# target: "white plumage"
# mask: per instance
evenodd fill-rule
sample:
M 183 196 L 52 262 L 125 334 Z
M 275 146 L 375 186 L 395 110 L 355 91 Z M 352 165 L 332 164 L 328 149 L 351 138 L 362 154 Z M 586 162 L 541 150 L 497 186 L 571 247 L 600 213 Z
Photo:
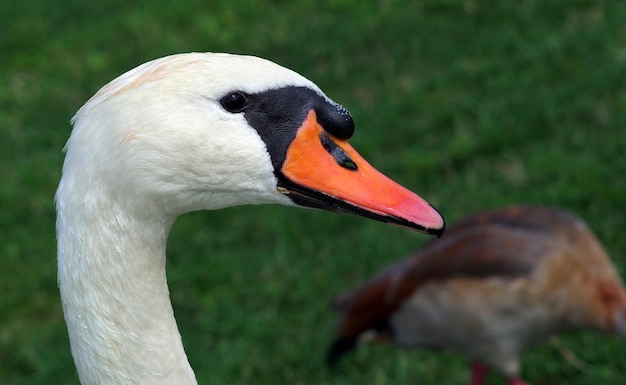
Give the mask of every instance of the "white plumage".
M 248 113 L 228 111 L 222 98 L 233 91 L 249 97 L 250 106 L 264 113 L 263 92 L 287 88 L 314 95 L 317 104 L 303 107 L 311 115 L 340 111 L 313 83 L 294 72 L 260 58 L 222 54 L 182 54 L 159 59 L 139 66 L 106 85 L 81 108 L 73 119 L 73 130 L 67 144 L 63 174 L 57 193 L 58 280 L 74 359 L 82 384 L 195 384 L 196 380 L 185 354 L 170 302 L 165 270 L 165 246 L 170 229 L 176 217 L 189 211 L 217 209 L 233 205 L 270 203 L 294 205 L 288 188 L 279 188 L 281 171 L 271 163 L 280 156 L 268 150 L 268 140 L 251 126 Z M 437 233 L 444 223 L 434 209 L 429 220 L 417 227 Z M 349 201 L 332 197 L 332 191 L 321 191 L 311 206 L 343 211 L 318 204 L 320 197 L 336 201 Z M 345 140 L 329 136 L 346 154 L 354 154 Z M 335 153 L 325 152 L 320 143 L 313 142 L 312 146 L 331 160 Z M 338 166 L 337 173 L 354 173 Z M 380 220 L 389 221 L 377 211 Z M 290 115 L 282 121 L 290 123 Z M 306 197 L 308 191 L 297 195 Z

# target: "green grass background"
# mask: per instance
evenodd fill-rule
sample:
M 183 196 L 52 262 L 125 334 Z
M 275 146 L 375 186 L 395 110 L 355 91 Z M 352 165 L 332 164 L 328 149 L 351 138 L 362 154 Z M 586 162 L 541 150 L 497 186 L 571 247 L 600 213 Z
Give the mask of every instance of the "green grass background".
M 518 202 L 563 206 L 584 216 L 606 245 L 621 273 L 626 273 L 626 1 L 477 1 L 469 0 L 375 1 L 278 1 L 271 4 L 254 1 L 155 1 L 138 4 L 128 1 L 31 0 L 0 3 L 0 384 L 77 384 L 57 289 L 53 200 L 73 113 L 101 86 L 123 72 L 147 60 L 174 53 L 193 51 L 222 51 L 263 56 L 304 74 L 352 112 L 358 128 L 351 142 L 373 165 L 437 205 L 450 222 L 472 211 Z M 168 276 L 173 303 L 188 355 L 201 384 L 463 384 L 469 380 L 465 361 L 451 354 L 400 350 L 387 346 L 367 346 L 346 359 L 338 373 L 329 373 L 322 365 L 323 353 L 334 332 L 335 317 L 327 307 L 330 297 L 355 285 L 385 265 L 413 251 L 428 238 L 424 235 L 362 219 L 309 210 L 269 207 L 244 207 L 185 215 L 176 222 L 168 246 Z M 626 384 L 626 338 L 574 331 L 561 337 L 561 343 L 587 365 L 576 367 L 551 345 L 541 345 L 524 356 L 523 377 L 532 384 Z M 490 378 L 490 384 L 502 383 L 500 378 Z

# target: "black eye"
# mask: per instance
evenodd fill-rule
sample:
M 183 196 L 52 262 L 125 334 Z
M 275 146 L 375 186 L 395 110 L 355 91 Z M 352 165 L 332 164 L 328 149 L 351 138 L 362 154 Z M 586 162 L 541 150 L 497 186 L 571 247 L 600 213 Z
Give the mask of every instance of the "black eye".
M 248 104 L 247 95 L 241 92 L 233 92 L 223 97 L 220 102 L 225 109 L 230 112 L 235 113 L 243 112 L 242 111 L 247 108 Z

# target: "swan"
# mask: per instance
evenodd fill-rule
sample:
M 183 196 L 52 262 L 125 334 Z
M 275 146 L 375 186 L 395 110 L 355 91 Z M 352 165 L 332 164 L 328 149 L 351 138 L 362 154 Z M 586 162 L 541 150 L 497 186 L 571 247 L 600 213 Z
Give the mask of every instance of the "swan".
M 597 237 L 579 216 L 561 208 L 524 205 L 516 205 L 476 213 L 452 225 L 441 240 L 431 241 L 411 257 L 392 264 L 359 288 L 336 298 L 334 305 L 341 314 L 337 336 L 328 353 L 328 363 L 334 365 L 364 337 L 389 340 L 401 346 L 447 349 L 461 354 L 472 360 L 470 385 L 484 385 L 489 371 L 493 369 L 505 377 L 507 385 L 525 385 L 520 376 L 520 355 L 524 350 L 558 332 L 568 329 L 589 329 L 615 333 L 626 337 L 626 291 L 617 270 Z
M 302 206 L 358 215 L 440 236 L 445 224 L 438 211 L 421 198 L 376 171 L 347 142 L 355 127 L 348 111 L 328 98 L 315 84 L 294 72 L 262 58 L 216 53 L 191 53 L 168 56 L 140 65 L 107 84 L 81 107 L 72 120 L 73 128 L 66 145 L 61 179 L 55 197 L 57 213 L 58 284 L 73 357 L 81 384 L 197 384 L 194 374 L 187 360 L 170 301 L 165 268 L 167 238 L 175 219 L 183 213 L 248 204 L 276 204 Z

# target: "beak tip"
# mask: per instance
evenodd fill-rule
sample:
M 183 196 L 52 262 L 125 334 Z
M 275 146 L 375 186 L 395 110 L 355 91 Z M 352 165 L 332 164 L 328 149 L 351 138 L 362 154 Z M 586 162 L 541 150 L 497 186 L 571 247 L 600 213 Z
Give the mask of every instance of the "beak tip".
M 443 216 L 439 210 L 431 204 L 429 202 L 429 206 L 438 214 L 441 219 L 441 225 L 435 228 L 432 228 L 428 229 L 428 233 L 434 235 L 438 238 L 442 237 L 446 229 L 446 225 L 445 220 Z
M 438 229 L 429 229 L 429 233 L 436 236 L 437 238 L 441 238 L 445 232 L 446 226 L 444 221 L 443 226 Z

